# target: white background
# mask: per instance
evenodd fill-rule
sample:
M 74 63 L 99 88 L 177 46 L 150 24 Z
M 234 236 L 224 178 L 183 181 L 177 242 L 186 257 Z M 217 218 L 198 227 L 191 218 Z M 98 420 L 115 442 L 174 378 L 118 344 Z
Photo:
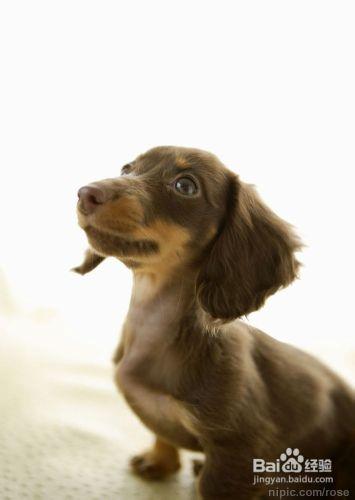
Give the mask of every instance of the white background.
M 87 244 L 75 221 L 76 190 L 87 182 L 118 174 L 121 166 L 152 146 L 170 144 L 198 147 L 213 151 L 244 180 L 255 184 L 264 200 L 280 215 L 295 225 L 308 246 L 301 257 L 304 265 L 299 282 L 269 300 L 265 308 L 249 317 L 249 321 L 277 338 L 303 346 L 324 357 L 332 350 L 331 362 L 341 371 L 343 363 L 354 362 L 354 254 L 353 221 L 355 109 L 354 31 L 354 2 L 341 1 L 155 1 L 62 1 L 3 1 L 0 5 L 0 131 L 1 137 L 0 160 L 1 177 L 0 208 L 1 225 L 0 268 L 12 296 L 0 299 L 10 309 L 14 303 L 26 313 L 55 311 L 73 334 L 99 346 L 104 337 L 113 348 L 128 303 L 131 283 L 130 274 L 118 261 L 107 261 L 85 279 L 68 273 L 68 269 L 79 262 Z

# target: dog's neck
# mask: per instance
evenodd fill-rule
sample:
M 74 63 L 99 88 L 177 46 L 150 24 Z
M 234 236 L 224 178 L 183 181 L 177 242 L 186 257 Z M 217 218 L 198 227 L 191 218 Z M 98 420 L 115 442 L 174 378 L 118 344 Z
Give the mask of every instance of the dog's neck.
M 133 278 L 133 286 L 130 307 L 136 309 L 152 310 L 159 308 L 162 314 L 165 316 L 170 313 L 178 317 L 191 307 L 191 302 L 194 296 L 195 278 L 193 275 L 187 276 L 185 272 L 181 270 L 181 273 L 176 273 L 163 277 L 157 273 L 134 273 Z
M 124 327 L 122 364 L 130 373 L 134 373 L 138 378 L 142 377 L 145 381 L 159 387 L 165 391 L 174 391 L 179 386 L 179 381 L 184 374 L 183 366 L 190 365 L 190 375 L 193 366 L 198 366 L 200 361 L 209 356 L 208 351 L 213 350 L 213 339 L 219 339 L 218 335 L 210 336 L 205 325 L 205 316 L 196 299 L 195 290 L 195 278 L 191 273 L 182 272 L 163 280 L 159 276 L 146 273 L 135 273 L 131 300 Z
M 155 339 L 164 342 L 171 342 L 181 329 L 181 325 L 189 319 L 194 318 L 198 319 L 198 306 L 195 299 L 195 278 L 191 273 L 187 273 L 183 271 L 163 278 L 158 274 L 150 273 L 134 273 L 134 278 L 132 294 L 127 319 L 127 323 L 137 339 L 140 337 L 146 337 L 151 340 Z

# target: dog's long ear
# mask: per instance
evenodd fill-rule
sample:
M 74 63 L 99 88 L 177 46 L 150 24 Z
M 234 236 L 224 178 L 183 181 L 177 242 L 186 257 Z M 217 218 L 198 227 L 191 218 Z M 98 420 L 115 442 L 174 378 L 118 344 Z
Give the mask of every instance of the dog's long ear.
M 99 255 L 94 252 L 90 249 L 88 249 L 85 253 L 84 259 L 81 265 L 73 268 L 71 269 L 72 271 L 77 273 L 83 275 L 91 271 L 97 267 L 105 258 L 105 257 Z
M 225 221 L 202 266 L 197 281 L 197 297 L 202 307 L 214 318 L 229 320 L 245 315 L 260 308 L 268 297 L 282 287 L 286 287 L 296 278 L 299 265 L 294 253 L 301 249 L 302 245 L 291 226 L 274 214 L 259 198 L 252 186 L 243 183 L 233 174 L 229 182 L 229 189 Z

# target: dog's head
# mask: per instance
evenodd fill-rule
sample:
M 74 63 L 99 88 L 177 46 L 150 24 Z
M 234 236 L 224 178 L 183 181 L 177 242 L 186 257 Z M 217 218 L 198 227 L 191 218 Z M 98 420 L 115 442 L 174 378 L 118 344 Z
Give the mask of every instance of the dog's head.
M 93 266 L 79 268 L 84 272 L 93 268 L 107 256 L 115 256 L 135 270 L 161 273 L 189 273 L 195 277 L 197 297 L 201 305 L 212 317 L 227 320 L 244 315 L 259 308 L 268 296 L 292 282 L 296 276 L 299 265 L 293 254 L 300 249 L 300 243 L 288 224 L 279 218 L 263 204 L 251 187 L 243 183 L 212 154 L 196 149 L 172 147 L 158 147 L 149 151 L 123 167 L 119 177 L 95 182 L 79 190 L 78 213 L 79 224 L 85 231 L 94 254 L 90 253 Z

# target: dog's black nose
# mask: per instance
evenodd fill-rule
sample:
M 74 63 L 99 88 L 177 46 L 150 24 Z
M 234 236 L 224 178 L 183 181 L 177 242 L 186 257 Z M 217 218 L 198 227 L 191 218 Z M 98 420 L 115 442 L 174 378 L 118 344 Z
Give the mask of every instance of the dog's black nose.
M 99 206 L 104 204 L 107 200 L 107 198 L 104 190 L 96 186 L 88 185 L 89 186 L 84 186 L 79 189 L 78 194 L 79 202 L 79 206 L 80 210 L 87 214 L 93 213 Z

